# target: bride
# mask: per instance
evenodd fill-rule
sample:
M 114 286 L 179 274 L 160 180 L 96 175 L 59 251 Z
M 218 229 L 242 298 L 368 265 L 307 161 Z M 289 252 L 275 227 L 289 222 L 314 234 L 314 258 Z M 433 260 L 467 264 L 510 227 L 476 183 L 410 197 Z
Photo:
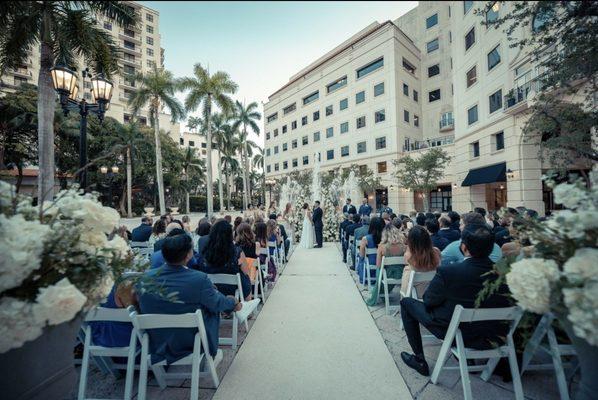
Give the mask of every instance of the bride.
M 304 217 L 300 243 L 299 245 L 300 247 L 310 249 L 314 247 L 315 236 L 315 232 L 314 227 L 312 220 L 312 214 L 309 208 L 308 203 L 304 203 L 302 208 Z

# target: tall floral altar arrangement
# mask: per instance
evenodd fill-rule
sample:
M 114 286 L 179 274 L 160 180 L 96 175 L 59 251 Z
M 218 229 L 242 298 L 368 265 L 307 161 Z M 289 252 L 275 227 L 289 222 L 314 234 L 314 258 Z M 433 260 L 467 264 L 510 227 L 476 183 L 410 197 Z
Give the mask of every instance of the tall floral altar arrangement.
M 36 358 L 30 368 L 37 362 L 52 370 L 54 360 L 46 359 L 54 349 L 47 345 L 39 352 L 24 349 L 39 338 L 74 320 L 84 311 L 95 305 L 108 295 L 115 280 L 130 263 L 132 259 L 127 243 L 119 235 L 107 239 L 119 222 L 119 215 L 114 209 L 102 206 L 95 195 L 69 190 L 60 192 L 53 202 L 44 203 L 42 207 L 33 207 L 31 198 L 16 194 L 13 186 L 0 181 L 0 281 L 0 358 L 9 358 L 13 362 L 27 354 L 34 354 Z M 67 354 L 72 366 L 72 351 L 78 322 L 68 332 L 72 337 L 57 338 L 66 341 Z
M 516 218 L 519 225 L 517 229 L 519 237 L 528 240 L 530 245 L 526 256 L 517 260 L 509 260 L 497 266 L 502 281 L 506 280 L 513 297 L 524 310 L 538 314 L 551 312 L 555 315 L 575 346 L 580 363 L 582 377 L 576 399 L 595 399 L 598 392 L 598 380 L 593 379 L 598 368 L 598 191 L 598 171 L 594 170 L 590 175 L 589 187 L 580 180 L 573 183 L 556 183 L 547 178 L 547 184 L 553 188 L 555 202 L 566 208 L 543 220 L 530 218 Z

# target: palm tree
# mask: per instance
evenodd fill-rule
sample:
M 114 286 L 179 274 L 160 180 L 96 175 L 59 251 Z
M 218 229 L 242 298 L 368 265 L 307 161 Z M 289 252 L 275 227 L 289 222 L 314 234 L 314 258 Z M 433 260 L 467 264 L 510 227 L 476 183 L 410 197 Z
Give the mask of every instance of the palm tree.
M 204 170 L 204 164 L 203 160 L 197 158 L 196 149 L 189 147 L 187 147 L 184 154 L 183 165 L 183 173 L 184 179 L 187 184 L 185 187 L 185 195 L 186 197 L 185 206 L 186 213 L 190 213 L 189 188 L 188 182 L 189 178 L 189 172 L 190 168 L 197 168 L 200 174 L 203 174 Z
M 248 127 L 259 136 L 260 130 L 256 121 L 261 120 L 261 114 L 257 111 L 258 105 L 255 101 L 246 106 L 238 101 L 236 101 L 233 128 L 235 130 L 240 129 L 241 135 L 241 141 L 248 145 L 242 146 L 241 156 L 244 168 L 243 175 L 243 186 L 244 194 L 243 196 L 244 208 L 247 209 L 249 203 L 248 196 L 250 190 L 249 183 L 249 158 L 251 155 L 247 150 L 251 148 L 248 147 L 249 141 L 247 141 Z
M 218 155 L 218 187 L 220 206 L 220 211 L 224 210 L 223 186 L 222 179 L 222 153 L 228 142 L 233 134 L 230 126 L 227 122 L 229 118 L 227 115 L 220 113 L 216 113 L 212 119 L 213 145 L 216 147 Z
M 80 55 L 96 74 L 102 72 L 109 76 L 118 69 L 117 63 L 118 49 L 115 45 L 110 34 L 94 24 L 94 18 L 98 16 L 112 19 L 120 25 L 131 25 L 136 23 L 137 19 L 133 9 L 124 5 L 119 1 L 12 1 L 0 3 L 0 10 L 0 76 L 9 68 L 17 68 L 23 65 L 29 56 L 31 48 L 40 46 L 37 111 L 38 121 L 38 159 L 39 165 L 38 188 L 38 196 L 40 207 L 44 201 L 53 199 L 55 167 L 53 122 L 56 102 L 50 71 L 57 61 L 70 66 L 76 65 L 76 57 Z
M 209 217 L 213 214 L 213 184 L 211 158 L 212 158 L 212 124 L 211 122 L 213 105 L 219 107 L 221 111 L 226 114 L 231 113 L 233 106 L 232 100 L 229 96 L 237 91 L 238 86 L 230 78 L 227 72 L 219 71 L 210 76 L 210 72 L 198 63 L 194 65 L 193 77 L 187 77 L 179 79 L 179 87 L 183 90 L 189 90 L 185 100 L 185 107 L 187 111 L 191 112 L 196 110 L 202 106 L 203 117 L 206 127 L 206 139 L 208 145 L 207 158 L 207 213 Z
M 253 168 L 258 168 L 262 170 L 262 174 L 261 176 L 262 180 L 261 184 L 262 188 L 262 201 L 264 205 L 266 203 L 265 180 L 264 162 L 265 162 L 264 152 L 264 148 L 258 148 L 257 153 L 254 155 L 252 163 L 253 163 Z
M 169 108 L 173 122 L 181 119 L 185 116 L 185 111 L 180 103 L 175 97 L 176 87 L 176 82 L 171 72 L 162 68 L 158 68 L 154 65 L 153 69 L 146 74 L 138 73 L 135 77 L 135 81 L 139 83 L 140 87 L 129 100 L 129 103 L 135 116 L 144 107 L 149 105 L 150 114 L 153 119 L 153 123 L 155 142 L 156 168 L 156 174 L 158 190 L 160 213 L 166 213 L 162 166 L 162 158 L 160 140 L 159 115 L 163 107 Z
M 191 131 L 195 131 L 195 133 L 198 133 L 203 124 L 203 121 L 201 117 L 196 117 L 190 116 L 187 122 L 187 126 Z
M 237 153 L 239 152 L 242 145 L 238 136 L 232 133 L 230 136 L 223 149 L 223 155 L 221 159 L 223 172 L 225 173 L 225 178 L 227 189 L 227 209 L 231 210 L 231 195 L 232 177 L 236 175 L 240 170 L 239 162 L 236 157 Z

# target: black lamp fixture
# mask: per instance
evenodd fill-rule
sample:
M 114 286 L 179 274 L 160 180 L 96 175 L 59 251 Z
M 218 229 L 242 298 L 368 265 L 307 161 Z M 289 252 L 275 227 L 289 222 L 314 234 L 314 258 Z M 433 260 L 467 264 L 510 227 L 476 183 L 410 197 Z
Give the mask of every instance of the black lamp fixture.
M 80 131 L 80 145 L 79 152 L 80 162 L 79 183 L 81 188 L 87 189 L 87 173 L 86 169 L 87 161 L 87 116 L 91 112 L 97 115 L 100 121 L 102 121 L 111 99 L 113 90 L 113 83 L 105 78 L 103 74 L 92 76 L 88 69 L 82 70 L 82 79 L 90 78 L 91 82 L 91 92 L 94 102 L 88 103 L 85 98 L 78 100 L 77 96 L 79 89 L 77 82 L 78 78 L 75 72 L 63 65 L 58 65 L 50 70 L 54 88 L 60 97 L 60 103 L 65 115 L 72 111 L 78 111 L 81 116 Z

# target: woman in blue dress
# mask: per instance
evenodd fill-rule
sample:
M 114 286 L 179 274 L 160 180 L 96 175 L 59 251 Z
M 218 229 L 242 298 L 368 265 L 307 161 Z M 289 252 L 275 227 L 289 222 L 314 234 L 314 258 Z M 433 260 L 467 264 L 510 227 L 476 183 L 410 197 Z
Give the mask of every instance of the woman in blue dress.
M 363 284 L 366 282 L 365 277 L 365 271 L 366 265 L 365 261 L 366 253 L 366 249 L 377 249 L 381 240 L 382 232 L 385 226 L 385 221 L 379 217 L 373 217 L 370 221 L 368 233 L 361 241 L 359 251 L 359 262 L 357 266 L 357 271 L 360 283 Z M 377 271 L 376 264 L 376 252 L 367 256 L 370 267 L 370 272 L 371 284 L 375 284 Z

